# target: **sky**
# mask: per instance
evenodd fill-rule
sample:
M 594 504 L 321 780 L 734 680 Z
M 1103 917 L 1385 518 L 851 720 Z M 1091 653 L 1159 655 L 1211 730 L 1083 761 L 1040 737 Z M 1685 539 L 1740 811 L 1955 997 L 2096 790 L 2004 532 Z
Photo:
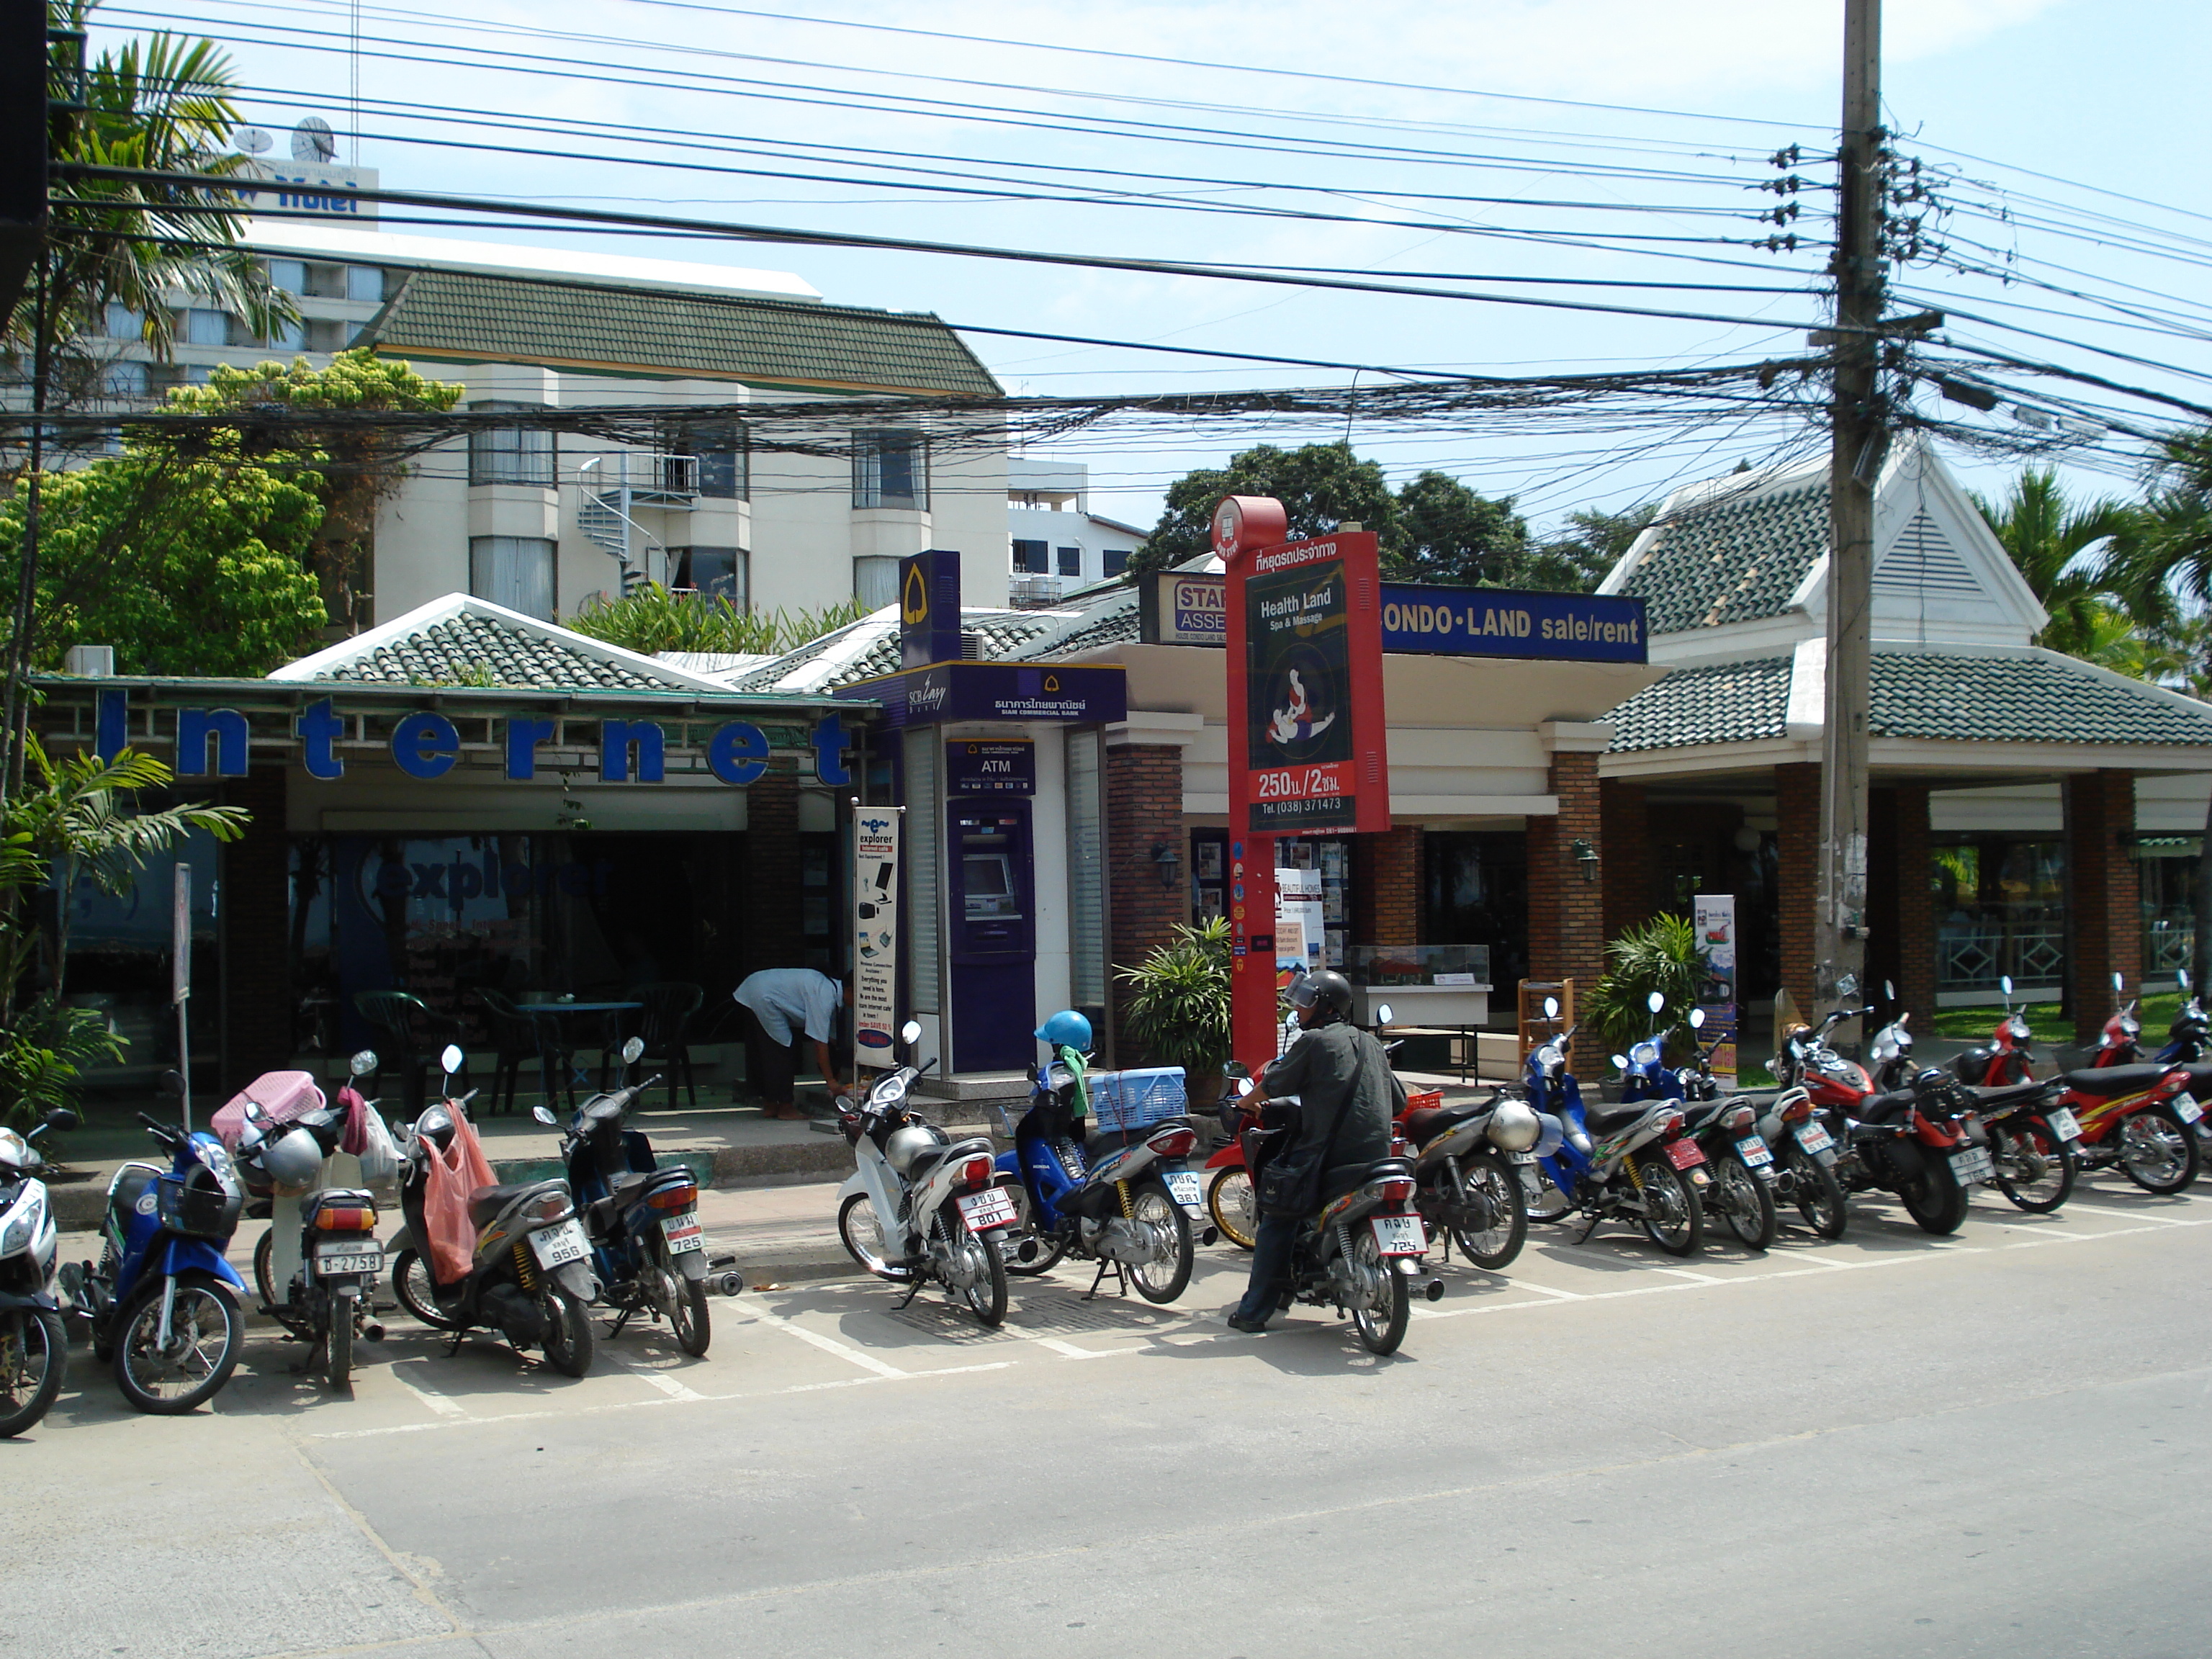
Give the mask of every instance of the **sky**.
M 338 0 L 173 0 L 158 9 L 103 4 L 94 43 L 156 26 L 216 37 L 234 58 L 246 117 L 279 135 L 306 114 L 328 118 L 351 154 L 350 76 L 360 76 L 360 158 L 389 185 L 989 246 L 1382 274 L 1383 281 L 1704 315 L 1674 319 L 884 252 L 592 236 L 591 247 L 796 271 L 835 302 L 934 313 L 957 325 L 1305 358 L 1426 374 L 1560 374 L 1743 362 L 1802 353 L 1821 318 L 1822 249 L 1770 252 L 1741 245 L 1778 229 L 1752 216 L 1795 199 L 1801 236 L 1825 237 L 1823 190 L 1782 198 L 1758 188 L 1789 173 L 1823 184 L 1840 101 L 1841 0 L 1518 0 L 1517 3 L 1025 4 L 951 0 L 930 9 L 766 1 L 755 11 L 695 0 L 477 0 L 465 16 L 411 0 L 360 0 L 360 58 Z M 2201 67 L 2212 58 L 2212 9 L 2185 0 L 1917 0 L 1888 7 L 1882 68 L 1889 118 L 1948 211 L 1929 227 L 1952 263 L 1905 272 L 1894 306 L 1954 307 L 1951 340 L 2211 404 L 2212 186 L 2204 180 Z M 1517 501 L 1539 528 L 1581 507 L 1623 507 L 1735 465 L 1817 453 L 1818 435 L 1796 415 L 1717 422 L 1685 416 L 1616 432 L 1487 420 L 1310 426 L 1199 420 L 1097 426 L 1032 452 L 1091 466 L 1095 511 L 1149 527 L 1169 480 L 1254 441 L 1349 441 L 1401 483 L 1430 466 Z M 975 334 L 969 343 L 1012 392 L 1058 397 L 1344 384 L 1346 373 Z M 2060 465 L 2079 490 L 2131 489 L 2149 435 L 2182 413 L 2122 395 L 2041 381 L 2112 410 L 2123 431 L 2085 424 Z M 1974 489 L 2000 492 L 2021 462 L 1956 444 L 1944 453 Z M 420 234 L 577 245 L 551 231 L 421 230 Z M 1952 269 L 1958 263 L 2031 275 L 2090 300 Z M 1983 416 L 1949 404 L 1947 413 L 2001 432 L 2026 430 L 2007 407 Z M 1712 283 L 1758 292 L 1590 285 Z M 1778 170 L 1766 158 L 1794 142 L 1805 159 Z

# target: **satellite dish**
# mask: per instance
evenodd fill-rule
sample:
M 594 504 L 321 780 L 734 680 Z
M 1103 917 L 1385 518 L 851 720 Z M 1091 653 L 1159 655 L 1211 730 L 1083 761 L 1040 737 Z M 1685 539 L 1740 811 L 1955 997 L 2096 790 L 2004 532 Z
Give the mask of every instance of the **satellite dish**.
M 272 148 L 273 141 L 271 135 L 264 130 L 253 126 L 237 129 L 234 136 L 236 148 L 243 153 L 257 155 L 265 153 Z
M 294 128 L 290 151 L 295 160 L 311 162 L 331 162 L 336 158 L 335 136 L 330 125 L 320 118 L 309 115 Z

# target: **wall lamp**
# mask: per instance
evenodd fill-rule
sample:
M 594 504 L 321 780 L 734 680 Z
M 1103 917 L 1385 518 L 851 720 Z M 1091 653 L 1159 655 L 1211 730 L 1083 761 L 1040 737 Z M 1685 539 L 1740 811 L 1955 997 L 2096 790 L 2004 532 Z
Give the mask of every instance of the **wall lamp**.
M 1176 885 L 1180 858 L 1179 851 L 1171 843 L 1156 843 L 1152 850 L 1151 860 L 1158 872 L 1164 887 L 1172 888 Z
M 1571 857 L 1579 867 L 1583 881 L 1593 884 L 1596 879 L 1599 865 L 1599 852 L 1592 842 L 1583 838 L 1577 838 L 1572 841 L 1569 850 Z

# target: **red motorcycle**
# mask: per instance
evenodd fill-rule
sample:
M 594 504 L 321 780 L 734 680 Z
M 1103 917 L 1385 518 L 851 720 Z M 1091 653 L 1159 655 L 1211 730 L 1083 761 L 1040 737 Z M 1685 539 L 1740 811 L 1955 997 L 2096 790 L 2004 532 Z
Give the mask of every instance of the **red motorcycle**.
M 1216 1112 L 1222 1128 L 1215 1139 L 1215 1149 L 1203 1168 L 1212 1173 L 1206 1192 L 1207 1210 L 1222 1236 L 1242 1249 L 1255 1249 L 1259 1214 L 1247 1164 L 1245 1148 L 1248 1133 L 1261 1128 L 1259 1114 L 1243 1106 L 1243 1097 L 1255 1088 L 1249 1079 L 1236 1079 L 1224 1077 L 1224 1093 Z
M 1994 1029 L 1990 1042 L 1955 1055 L 1949 1063 L 1952 1072 L 1960 1081 L 1974 1086 L 1998 1088 L 2018 1085 L 2030 1080 L 2032 1057 L 2028 1048 L 2033 1034 L 2023 1013 L 2013 1004 L 2014 981 L 2007 975 L 1998 981 L 2005 999 L 2005 1014 Z

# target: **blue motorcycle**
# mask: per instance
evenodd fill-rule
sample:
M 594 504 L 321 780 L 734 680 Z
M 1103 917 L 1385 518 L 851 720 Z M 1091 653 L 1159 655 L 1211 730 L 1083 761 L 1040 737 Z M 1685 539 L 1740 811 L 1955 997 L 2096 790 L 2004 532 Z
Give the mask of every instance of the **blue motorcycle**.
M 173 1159 L 167 1170 L 150 1163 L 125 1163 L 111 1179 L 102 1229 L 105 1244 L 100 1264 L 73 1263 L 62 1277 L 76 1311 L 90 1322 L 95 1358 L 113 1366 L 120 1391 L 137 1410 L 165 1415 L 187 1412 L 211 1398 L 228 1382 L 240 1358 L 244 1330 L 240 1299 L 246 1286 L 223 1256 L 244 1206 L 244 1188 L 224 1148 L 212 1132 L 184 1130 L 142 1113 L 139 1120 Z M 184 1080 L 173 1072 L 164 1079 L 164 1094 L 181 1100 Z
M 1712 1182 L 1699 1200 L 1709 1213 L 1717 1212 L 1741 1243 L 1761 1252 L 1771 1246 L 1778 1231 L 1778 1212 L 1773 1193 L 1776 1179 L 1774 1155 L 1759 1130 L 1757 1111 L 1747 1102 L 1723 1100 L 1710 1065 L 1712 1048 L 1698 1042 L 1705 1011 L 1694 1007 L 1686 1018 L 1694 1054 L 1692 1062 L 1673 1069 L 1664 1065 L 1665 1030 L 1663 994 L 1654 990 L 1646 1001 L 1655 1021 L 1651 1035 L 1612 1061 L 1623 1076 L 1623 1103 L 1655 1100 L 1680 1103 L 1687 1136 L 1698 1144 Z
M 1534 1164 L 1521 1166 L 1531 1220 L 1559 1222 L 1577 1214 L 1588 1218 L 1585 1241 L 1603 1220 L 1618 1217 L 1633 1219 L 1656 1245 L 1671 1255 L 1693 1254 L 1704 1239 L 1704 1213 L 1698 1189 L 1707 1182 L 1703 1152 L 1686 1133 L 1686 1115 L 1676 1103 L 1661 1100 L 1589 1109 L 1567 1061 L 1576 1027 L 1533 1048 L 1524 1065 L 1523 1087 L 1542 1127 Z M 1546 1018 L 1557 1027 L 1558 999 L 1546 999 Z

